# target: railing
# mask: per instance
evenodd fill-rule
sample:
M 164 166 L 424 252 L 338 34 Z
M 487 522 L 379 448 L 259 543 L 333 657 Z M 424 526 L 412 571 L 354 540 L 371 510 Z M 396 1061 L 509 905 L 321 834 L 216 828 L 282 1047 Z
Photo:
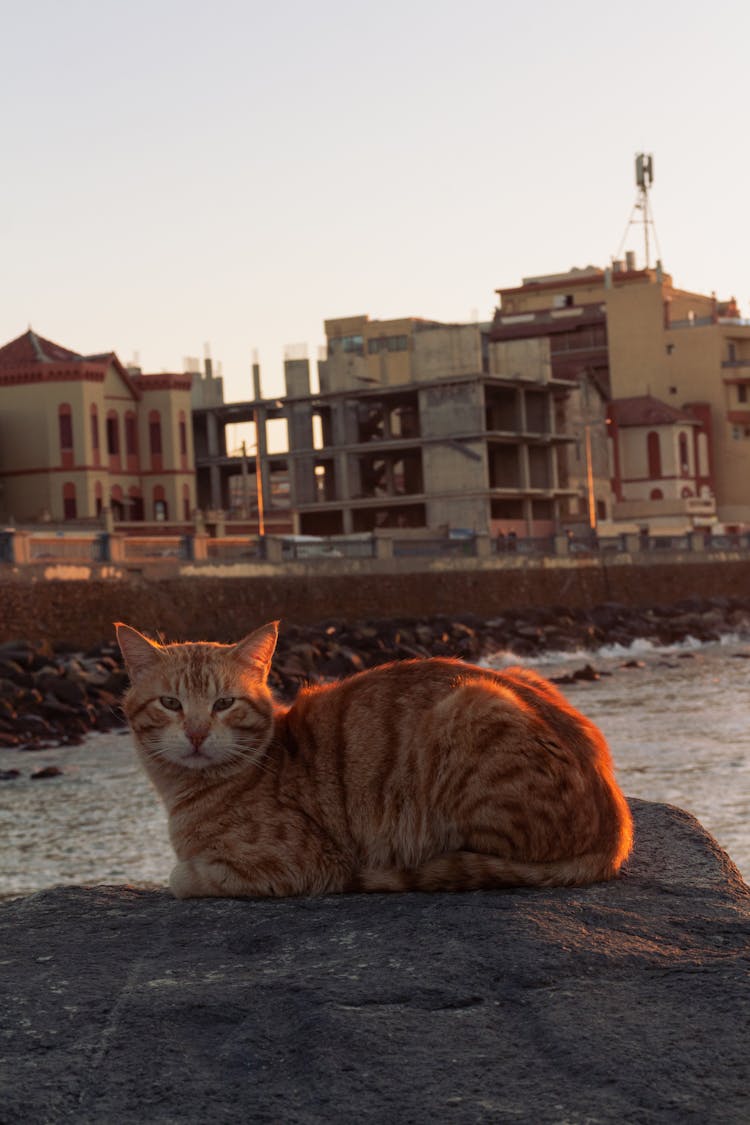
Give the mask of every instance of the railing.
M 621 534 L 605 537 L 594 535 L 561 535 L 538 538 L 515 536 L 511 533 L 493 538 L 469 533 L 459 536 L 405 534 L 401 537 L 365 534 L 328 537 L 302 536 L 248 536 L 213 538 L 188 535 L 154 536 L 94 535 L 19 533 L 13 528 L 0 529 L 0 564 L 104 563 L 118 565 L 173 563 L 193 561 L 198 568 L 203 562 L 240 563 L 263 561 L 275 564 L 332 559 L 415 558 L 475 558 L 493 556 L 509 560 L 515 557 L 585 559 L 620 553 L 657 555 L 668 552 L 716 554 L 723 552 L 750 552 L 750 532 L 714 534 L 701 530 L 677 534 Z
M 220 537 L 205 540 L 206 558 L 211 561 L 232 562 L 242 562 L 250 560 L 259 560 L 265 557 L 262 540 L 254 538 Z
M 123 561 L 142 561 L 148 559 L 184 559 L 190 557 L 185 544 L 185 537 L 173 536 L 154 537 L 143 537 L 145 538 L 126 537 L 120 540 L 122 548 Z
M 70 536 L 59 534 L 47 536 L 30 536 L 28 543 L 28 556 L 30 562 L 45 562 L 98 561 L 98 538 L 94 536 Z
M 498 536 L 494 543 L 495 554 L 508 555 L 541 556 L 555 554 L 554 536 L 536 538 L 530 537 L 518 537 L 512 533 L 507 535 Z
M 436 538 L 393 539 L 393 557 L 441 556 L 462 557 L 476 557 L 476 540 L 474 536 L 467 536 L 458 538 L 434 537 Z
M 294 539 L 284 539 L 282 549 L 282 561 L 289 561 L 318 558 L 374 558 L 376 553 L 374 537 L 348 539 L 335 537 L 329 538 Z

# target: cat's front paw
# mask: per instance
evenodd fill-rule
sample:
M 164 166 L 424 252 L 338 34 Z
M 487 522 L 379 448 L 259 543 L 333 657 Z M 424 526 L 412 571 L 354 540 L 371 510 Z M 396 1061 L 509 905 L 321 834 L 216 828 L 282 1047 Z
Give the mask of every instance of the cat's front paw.
M 169 886 L 172 893 L 178 899 L 201 897 L 222 897 L 228 894 L 226 885 L 229 872 L 221 862 L 217 861 L 210 862 L 198 859 L 177 862 L 170 875 Z

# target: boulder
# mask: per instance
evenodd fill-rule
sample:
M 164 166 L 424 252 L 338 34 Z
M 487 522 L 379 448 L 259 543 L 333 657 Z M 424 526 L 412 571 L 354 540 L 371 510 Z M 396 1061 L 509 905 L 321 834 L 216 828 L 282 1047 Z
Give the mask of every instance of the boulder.
M 747 1125 L 750 1042 L 748 959 L 750 893 L 729 858 L 691 816 L 675 808 L 635 800 L 636 850 L 621 879 L 587 888 L 501 891 L 448 895 L 349 895 L 314 899 L 174 901 L 165 890 L 130 886 L 61 887 L 0 905 L 0 947 L 3 951 L 3 1120 L 95 1123 L 335 1123 L 618 1122 Z

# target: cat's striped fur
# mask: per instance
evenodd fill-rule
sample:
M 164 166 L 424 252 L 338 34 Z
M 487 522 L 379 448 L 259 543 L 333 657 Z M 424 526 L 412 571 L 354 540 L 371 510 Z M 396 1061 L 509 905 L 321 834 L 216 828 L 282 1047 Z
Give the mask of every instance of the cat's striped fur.
M 457 891 L 517 885 L 545 886 L 585 884 L 614 877 L 631 848 L 632 824 L 603 735 L 551 685 L 531 672 L 517 668 L 500 673 L 442 658 L 388 664 L 327 686 L 303 690 L 290 708 L 275 704 L 265 683 L 278 632 L 273 622 L 233 646 L 204 643 L 157 645 L 126 625 L 118 625 L 118 638 L 132 681 L 123 703 L 144 765 L 167 808 L 171 838 L 178 860 L 169 883 L 176 897 L 308 895 L 344 891 Z

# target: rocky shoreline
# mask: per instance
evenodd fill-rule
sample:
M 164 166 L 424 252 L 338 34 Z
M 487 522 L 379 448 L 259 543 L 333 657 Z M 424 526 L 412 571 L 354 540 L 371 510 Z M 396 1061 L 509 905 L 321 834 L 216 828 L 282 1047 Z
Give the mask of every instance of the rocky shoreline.
M 586 610 L 563 607 L 522 607 L 487 620 L 471 615 L 439 616 L 351 622 L 331 619 L 310 627 L 283 623 L 270 684 L 279 698 L 290 701 L 303 684 L 334 680 L 392 660 L 451 655 L 473 663 L 497 651 L 511 651 L 521 660 L 547 652 L 578 652 L 590 654 L 574 677 L 597 678 L 592 655 L 606 644 L 627 647 L 640 638 L 662 645 L 677 644 L 691 639 L 708 643 L 730 633 L 750 640 L 750 598 L 693 598 L 667 606 L 636 608 L 610 602 Z M 0 749 L 37 750 L 53 746 L 79 743 L 88 732 L 109 730 L 124 725 L 118 702 L 128 683 L 116 643 L 110 639 L 84 652 L 73 652 L 67 646 L 37 645 L 21 640 L 0 644 Z M 17 771 L 2 771 L 0 758 L 0 780 L 17 775 Z

